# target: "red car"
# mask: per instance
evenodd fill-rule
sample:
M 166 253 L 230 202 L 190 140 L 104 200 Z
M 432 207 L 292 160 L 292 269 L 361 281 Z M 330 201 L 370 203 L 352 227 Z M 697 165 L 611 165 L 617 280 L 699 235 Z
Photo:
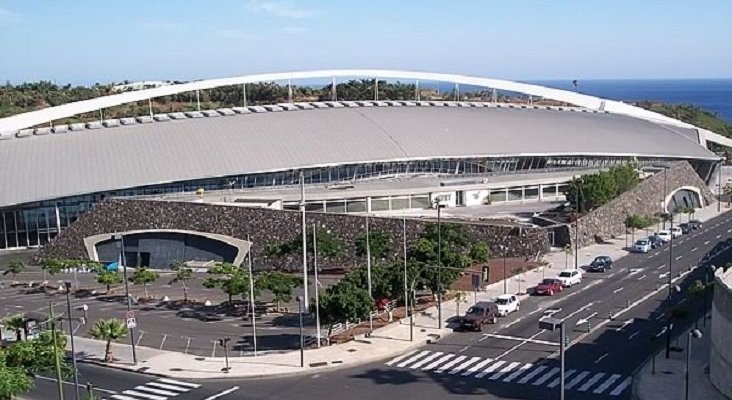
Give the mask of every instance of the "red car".
M 546 295 L 551 296 L 555 293 L 562 291 L 562 283 L 559 279 L 551 278 L 545 278 L 540 284 L 536 286 L 534 292 L 538 295 Z

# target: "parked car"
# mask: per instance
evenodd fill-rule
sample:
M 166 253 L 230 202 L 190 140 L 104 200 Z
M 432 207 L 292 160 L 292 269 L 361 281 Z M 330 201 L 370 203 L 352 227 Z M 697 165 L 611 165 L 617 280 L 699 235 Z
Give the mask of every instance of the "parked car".
M 671 240 L 671 232 L 668 230 L 662 230 L 658 232 L 656 232 L 655 236 L 659 237 L 665 244 Z
M 683 232 L 682 229 L 677 226 L 676 226 L 672 228 L 671 229 L 671 234 L 674 239 L 679 237 L 682 236 Z
M 701 221 L 697 219 L 692 219 L 694 220 L 690 220 L 688 224 L 691 226 L 692 230 L 696 230 L 701 229 L 703 225 Z
M 678 226 L 681 230 L 682 233 L 685 234 L 691 233 L 692 229 L 690 225 L 687 223 L 683 223 Z
M 649 240 L 647 239 L 641 239 L 637 241 L 636 241 L 633 246 L 632 251 L 638 253 L 648 253 L 651 249 L 651 244 Z
M 482 331 L 482 325 L 490 323 L 495 325 L 499 312 L 496 302 L 477 302 L 474 306 L 470 307 L 464 317 L 461 318 L 460 323 L 460 327 L 467 330 L 468 329 L 478 331 Z
M 582 279 L 582 274 L 580 270 L 565 270 L 560 272 L 557 278 L 561 281 L 564 287 L 570 287 L 575 284 L 580 284 Z
M 588 271 L 593 272 L 604 272 L 608 269 L 612 269 L 613 261 L 610 256 L 598 256 L 591 262 L 587 269 Z
M 510 312 L 518 311 L 520 307 L 520 303 L 516 295 L 505 294 L 507 295 L 501 295 L 497 297 L 495 303 L 498 309 L 498 316 L 507 316 Z
M 541 281 L 534 289 L 534 293 L 538 295 L 544 295 L 553 296 L 553 294 L 557 293 L 562 291 L 562 281 L 558 279 L 554 278 L 546 278 Z
M 652 249 L 655 249 L 664 245 L 665 243 L 661 238 L 655 235 L 651 235 L 653 236 L 648 237 Z

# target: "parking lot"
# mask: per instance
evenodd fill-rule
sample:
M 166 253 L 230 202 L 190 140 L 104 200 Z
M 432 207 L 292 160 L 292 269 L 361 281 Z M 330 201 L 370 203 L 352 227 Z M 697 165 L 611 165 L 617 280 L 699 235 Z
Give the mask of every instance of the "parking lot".
M 231 356 L 247 356 L 254 350 L 248 303 L 235 298 L 235 306 L 221 306 L 228 298 L 218 289 L 207 289 L 202 286 L 202 281 L 207 277 L 205 273 L 197 273 L 189 285 L 188 293 L 189 303 L 184 304 L 182 286 L 177 283 L 171 284 L 174 273 L 161 273 L 159 279 L 148 287 L 149 294 L 156 300 L 148 302 L 142 301 L 144 289 L 129 283 L 129 291 L 132 298 L 141 300 L 134 301 L 131 308 L 135 315 L 137 326 L 134 333 L 136 345 L 208 357 L 223 354 L 223 350 L 217 344 L 218 340 L 225 337 L 231 338 Z M 39 268 L 28 267 L 17 278 L 17 285 L 11 285 L 13 278 L 9 275 L 2 276 L 5 288 L 0 289 L 0 318 L 30 312 L 36 312 L 48 315 L 50 305 L 54 307 L 55 315 L 66 314 L 66 293 L 57 290 L 66 281 L 74 281 L 74 273 L 64 273 L 45 277 L 49 287 L 44 291 L 36 287 L 45 280 L 43 272 Z M 75 335 L 88 336 L 88 330 L 95 321 L 105 318 L 125 318 L 127 310 L 123 285 L 116 285 L 109 294 L 105 293 L 105 286 L 96 283 L 95 274 L 77 272 L 78 290 L 70 296 L 73 318 L 83 317 L 82 305 L 88 305 L 86 325 L 73 321 Z M 274 312 L 267 293 L 263 293 L 257 301 L 257 350 L 262 351 L 280 351 L 299 347 L 299 320 L 297 312 L 297 303 L 281 305 L 283 312 Z M 305 335 L 315 335 L 315 322 L 306 316 L 305 323 Z M 4 269 L 8 261 L 7 254 L 0 257 L 0 269 Z M 14 258 L 29 258 L 24 254 L 16 254 Z M 64 322 L 64 330 L 68 330 L 68 323 Z M 27 287 L 32 281 L 34 288 Z M 169 301 L 162 301 L 166 296 Z M 129 336 L 124 341 L 130 341 Z

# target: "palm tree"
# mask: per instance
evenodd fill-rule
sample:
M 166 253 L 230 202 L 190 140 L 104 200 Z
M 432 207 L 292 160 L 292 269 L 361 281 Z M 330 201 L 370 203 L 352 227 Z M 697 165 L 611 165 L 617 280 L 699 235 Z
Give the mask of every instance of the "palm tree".
M 22 332 L 25 328 L 25 318 L 21 315 L 16 315 L 11 317 L 10 317 L 5 320 L 4 325 L 8 328 L 14 330 L 16 333 L 16 341 L 22 341 Z
M 89 332 L 93 338 L 106 341 L 105 352 L 105 357 L 104 361 L 108 363 L 113 361 L 111 345 L 114 342 L 126 336 L 128 330 L 124 323 L 119 319 L 113 318 L 96 321 L 98 322 L 93 326 Z

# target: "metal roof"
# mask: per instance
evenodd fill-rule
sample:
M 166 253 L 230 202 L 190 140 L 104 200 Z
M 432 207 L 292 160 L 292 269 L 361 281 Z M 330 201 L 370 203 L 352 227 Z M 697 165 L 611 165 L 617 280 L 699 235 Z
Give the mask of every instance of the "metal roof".
M 131 125 L 0 141 L 0 207 L 102 191 L 205 178 L 338 164 L 417 159 L 525 155 L 614 155 L 718 160 L 716 156 L 698 144 L 684 128 L 672 127 L 618 114 L 495 107 L 342 107 L 310 111 L 249 113 L 216 118 L 206 117 Z

